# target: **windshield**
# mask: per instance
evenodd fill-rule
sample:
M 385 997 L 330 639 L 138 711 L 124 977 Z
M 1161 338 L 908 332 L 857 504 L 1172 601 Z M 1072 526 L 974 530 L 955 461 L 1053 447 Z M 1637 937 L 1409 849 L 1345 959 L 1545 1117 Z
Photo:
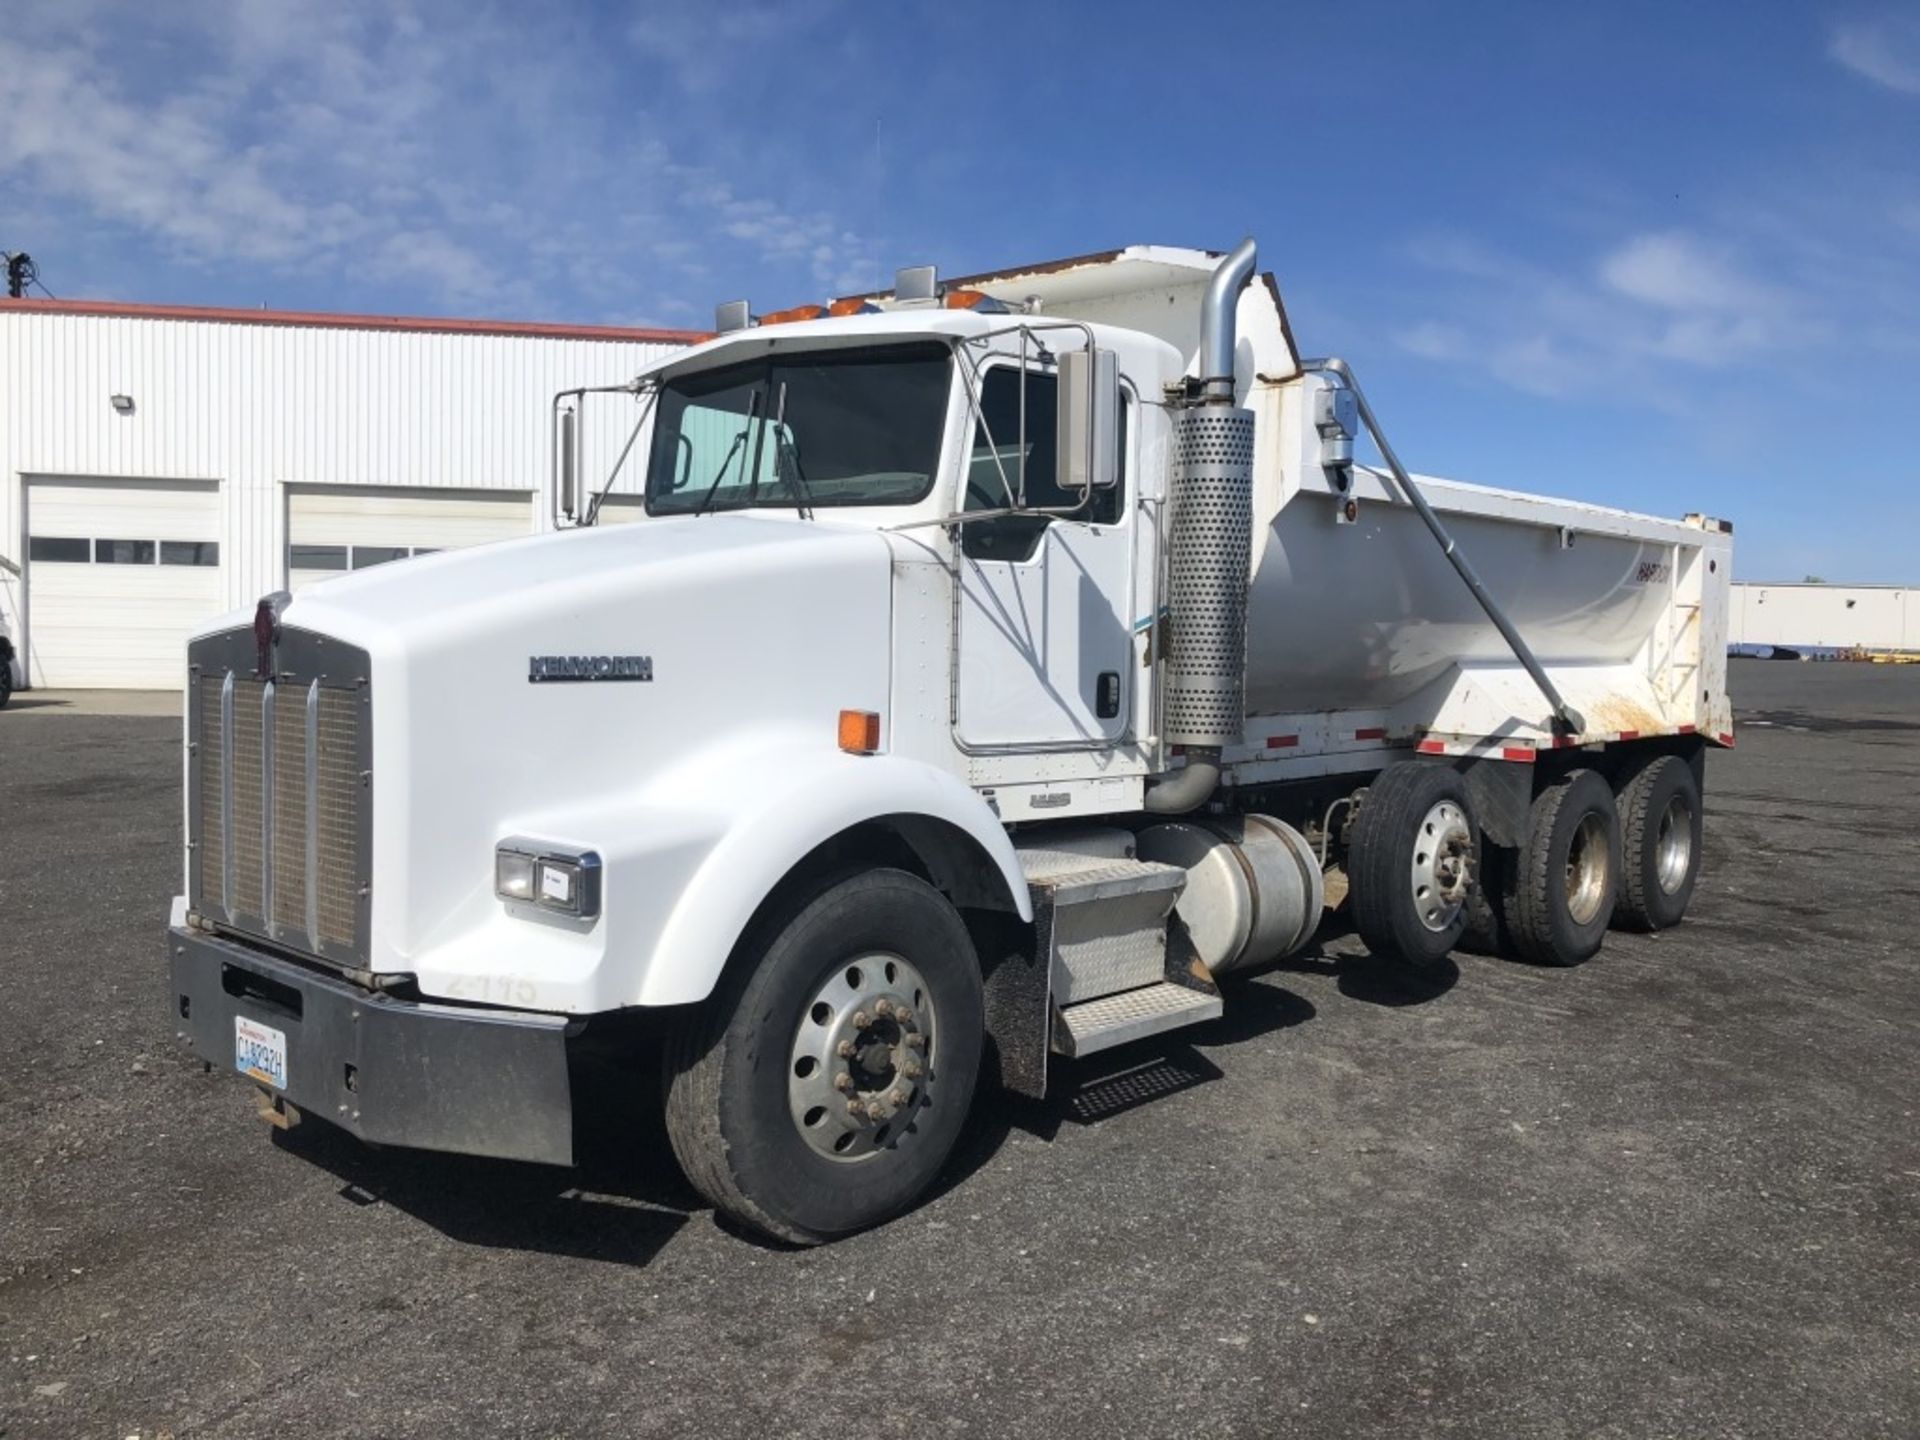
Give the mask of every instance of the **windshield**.
M 920 500 L 930 491 L 939 459 L 948 400 L 951 359 L 947 345 L 932 342 L 863 349 L 781 354 L 662 382 L 646 480 L 647 511 L 654 515 L 753 507 L 779 508 L 906 504 Z

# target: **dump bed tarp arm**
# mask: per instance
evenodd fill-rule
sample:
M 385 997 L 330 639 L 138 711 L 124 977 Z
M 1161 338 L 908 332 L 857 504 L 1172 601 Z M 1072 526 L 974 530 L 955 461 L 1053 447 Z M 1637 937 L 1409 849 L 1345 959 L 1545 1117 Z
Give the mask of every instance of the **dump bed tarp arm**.
M 1332 357 L 1302 361 L 1303 371 L 1334 375 L 1353 395 L 1359 413 L 1402 494 L 1407 498 L 1469 590 L 1549 703 L 1557 720 L 1556 729 L 1573 736 L 1585 732 L 1583 716 L 1565 701 L 1528 646 L 1490 593 L 1396 456 L 1346 361 Z

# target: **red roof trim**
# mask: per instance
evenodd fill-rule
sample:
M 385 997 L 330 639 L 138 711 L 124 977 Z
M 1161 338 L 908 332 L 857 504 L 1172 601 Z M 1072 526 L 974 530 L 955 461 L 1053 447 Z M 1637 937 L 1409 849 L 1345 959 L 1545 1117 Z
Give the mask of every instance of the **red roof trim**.
M 711 337 L 703 331 L 437 317 L 417 317 L 150 304 L 108 301 L 24 299 L 0 301 L 0 313 L 17 312 L 111 318 L 205 321 L 215 323 L 364 330 L 684 344 L 697 344 Z

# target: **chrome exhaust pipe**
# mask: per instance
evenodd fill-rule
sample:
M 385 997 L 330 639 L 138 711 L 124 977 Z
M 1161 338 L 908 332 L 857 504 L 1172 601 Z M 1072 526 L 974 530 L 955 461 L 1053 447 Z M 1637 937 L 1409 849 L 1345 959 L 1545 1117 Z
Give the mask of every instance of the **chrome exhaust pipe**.
M 1143 808 L 1154 813 L 1185 813 L 1209 801 L 1220 779 L 1222 749 L 1243 739 L 1246 613 L 1251 559 L 1254 414 L 1234 406 L 1237 298 L 1256 266 L 1257 246 L 1248 237 L 1214 269 L 1203 304 L 1198 369 L 1198 399 L 1174 417 L 1168 549 L 1169 601 L 1168 652 L 1162 674 L 1166 692 L 1166 739 L 1186 747 L 1186 769 L 1156 778 L 1143 798 Z
M 1208 403 L 1233 403 L 1238 304 L 1239 293 L 1252 277 L 1257 261 L 1257 244 L 1250 236 L 1221 261 L 1212 274 L 1202 306 L 1198 375 L 1202 400 Z

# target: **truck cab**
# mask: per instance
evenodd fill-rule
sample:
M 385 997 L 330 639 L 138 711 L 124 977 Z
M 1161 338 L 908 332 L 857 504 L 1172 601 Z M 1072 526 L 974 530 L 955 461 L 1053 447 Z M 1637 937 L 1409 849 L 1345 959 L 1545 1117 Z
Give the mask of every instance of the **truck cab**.
M 1678 605 L 1712 610 L 1705 563 L 1725 549 L 1718 531 L 1629 516 L 1599 526 L 1599 564 L 1516 587 L 1554 651 L 1543 666 L 1488 597 L 1484 619 L 1423 549 L 1395 617 L 1326 616 L 1320 638 L 1371 650 L 1334 668 L 1292 650 L 1324 601 L 1285 582 L 1329 545 L 1349 542 L 1343 575 L 1438 519 L 1404 471 L 1355 472 L 1350 375 L 1304 368 L 1250 242 L 1227 257 L 1143 248 L 943 287 L 929 282 L 737 326 L 618 389 L 637 409 L 624 483 L 592 484 L 579 459 L 584 395 L 560 405 L 552 533 L 352 574 L 214 623 L 188 649 L 186 875 L 168 927 L 174 1018 L 190 1047 L 255 1079 L 276 1119 L 317 1118 L 378 1142 L 565 1164 L 572 1160 L 570 1046 L 639 1014 L 659 1040 L 669 1136 L 693 1184 L 740 1221 L 793 1241 L 828 1240 L 897 1213 L 939 1172 L 981 1078 L 1043 1094 L 1050 1062 L 1220 1015 L 1223 978 L 1308 944 L 1338 873 L 1375 949 L 1429 964 L 1466 934 L 1495 855 L 1561 843 L 1557 817 L 1536 838 L 1540 794 L 1563 794 L 1562 739 L 1594 750 L 1573 812 L 1601 825 L 1561 861 L 1592 893 L 1516 894 L 1480 927 L 1583 960 L 1616 912 L 1650 903 L 1632 875 L 1614 794 L 1657 770 L 1671 873 L 1682 910 L 1698 859 L 1700 707 L 1642 683 L 1660 646 L 1691 689 L 1711 647 L 1676 630 Z M 1554 628 L 1570 587 L 1588 591 L 1651 554 L 1666 555 L 1702 599 L 1593 598 L 1580 625 Z M 1654 707 L 1625 740 L 1585 722 L 1594 700 Z M 1426 663 L 1434 622 L 1452 625 L 1444 664 Z M 1530 768 L 1474 752 L 1500 735 Z M 1529 544 L 1563 525 L 1521 515 Z

